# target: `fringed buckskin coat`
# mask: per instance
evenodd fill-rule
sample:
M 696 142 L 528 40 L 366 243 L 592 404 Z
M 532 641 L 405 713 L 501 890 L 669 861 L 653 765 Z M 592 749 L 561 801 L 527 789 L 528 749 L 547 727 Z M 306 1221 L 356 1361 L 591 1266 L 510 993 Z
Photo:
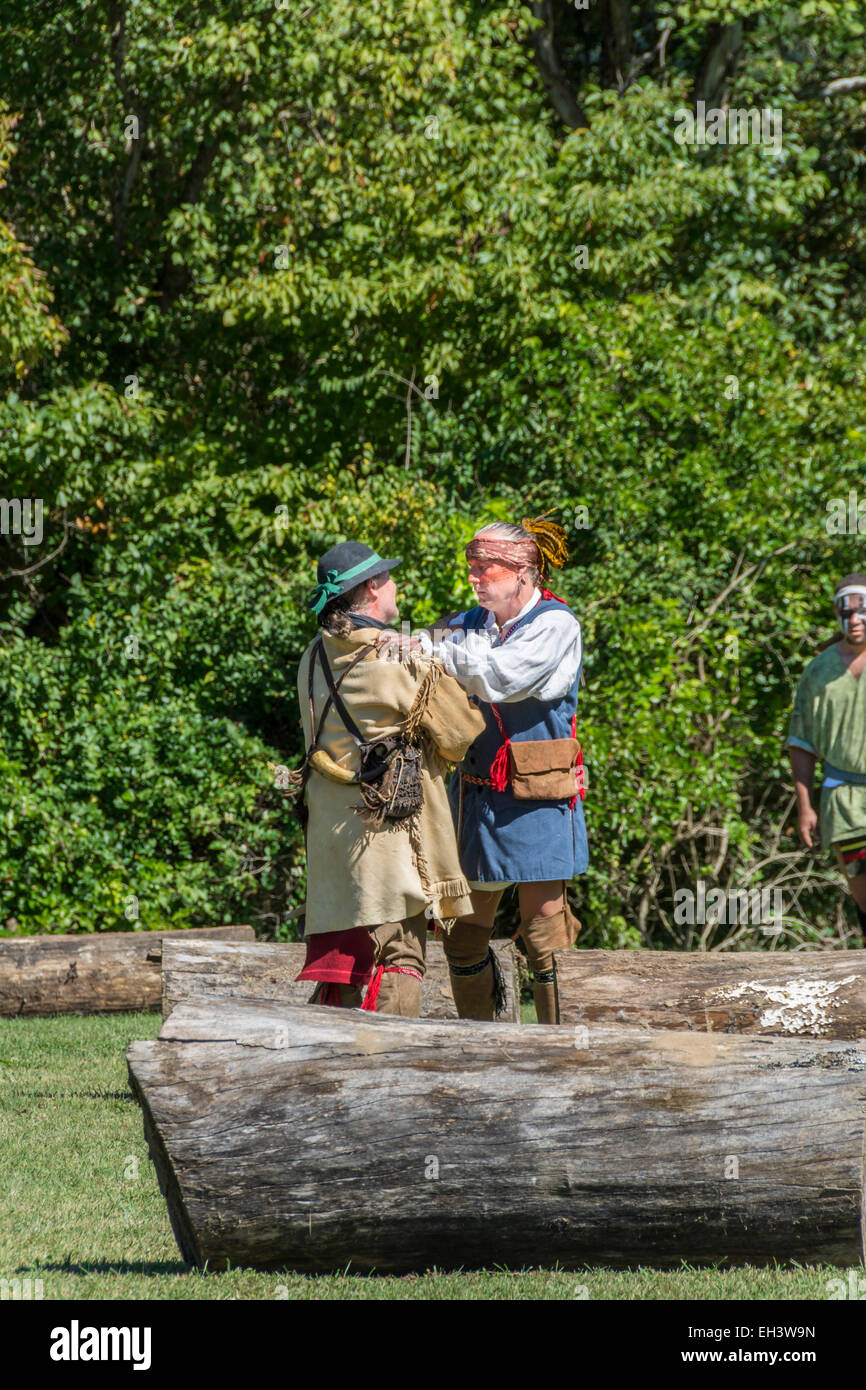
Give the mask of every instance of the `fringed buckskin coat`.
M 403 661 L 389 660 L 373 649 L 348 672 L 338 691 L 366 741 L 398 733 L 406 720 L 416 732 L 422 756 L 423 807 L 413 822 L 386 822 L 376 830 L 355 809 L 363 804 L 358 786 L 334 782 L 311 767 L 306 792 L 308 810 L 306 935 L 403 920 L 429 907 L 435 920 L 446 923 L 471 911 L 469 888 L 460 864 L 455 832 L 444 782 L 445 763 L 457 763 L 484 728 L 484 717 L 453 678 L 420 652 Z M 356 745 L 331 704 L 317 743 L 337 763 L 355 772 L 361 763 Z M 375 641 L 382 629 L 358 628 L 344 638 L 323 633 L 324 650 L 336 682 L 361 647 Z M 298 690 L 306 748 L 312 743 L 308 680 L 312 643 L 300 660 Z M 328 692 L 319 660 L 314 670 L 313 699 L 317 728 Z

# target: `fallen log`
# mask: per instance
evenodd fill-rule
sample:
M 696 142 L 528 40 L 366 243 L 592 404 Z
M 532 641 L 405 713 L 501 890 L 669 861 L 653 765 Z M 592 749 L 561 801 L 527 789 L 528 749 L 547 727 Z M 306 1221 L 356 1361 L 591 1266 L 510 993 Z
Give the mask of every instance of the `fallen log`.
M 402 1019 L 331 1008 L 225 1002 L 178 1004 L 156 1042 L 135 1042 L 127 1051 L 131 1085 L 142 1106 L 145 1131 L 181 1254 L 194 1265 L 282 1267 L 314 1272 L 347 1268 L 400 1272 L 438 1267 L 612 1264 L 800 1261 L 852 1265 L 863 1259 L 863 1150 L 866 1103 L 866 1047 L 821 1040 L 676 1033 L 599 1026 L 591 1029 Z
M 555 953 L 556 984 L 561 1022 L 570 1025 L 605 1023 L 638 1025 L 652 1028 L 788 1036 L 811 1036 L 845 1040 L 866 1037 L 866 951 L 841 951 L 701 953 L 637 950 L 574 950 Z
M 221 926 L 170 931 L 113 932 L 84 934 L 30 936 L 12 940 L 0 940 L 0 1016 L 43 1016 L 74 1012 L 86 1014 L 159 1009 L 161 1000 L 161 970 L 163 943 L 178 937 L 202 941 L 245 941 L 255 939 L 251 926 Z
M 167 1019 L 178 1003 L 195 999 L 216 1001 L 225 999 L 261 1001 L 273 1000 L 297 1006 L 306 1004 L 314 989 L 313 983 L 294 979 L 305 965 L 306 949 L 302 943 L 224 942 L 174 940 L 166 943 L 162 968 L 163 992 L 163 1017 Z M 422 1017 L 444 1019 L 457 1017 L 449 980 L 447 962 L 440 942 L 427 942 L 427 967 L 422 992 Z M 505 1020 L 520 1023 L 519 981 L 514 946 L 508 941 L 493 942 L 501 968 L 506 989 Z

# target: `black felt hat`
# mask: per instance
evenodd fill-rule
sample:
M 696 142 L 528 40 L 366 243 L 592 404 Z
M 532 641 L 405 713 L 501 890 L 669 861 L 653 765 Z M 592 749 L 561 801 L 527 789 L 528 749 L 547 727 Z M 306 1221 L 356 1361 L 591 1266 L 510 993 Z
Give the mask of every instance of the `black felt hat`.
M 329 601 L 352 589 L 365 580 L 392 569 L 401 563 L 401 558 L 381 558 L 376 551 L 361 543 L 348 541 L 337 544 L 325 553 L 317 564 L 317 586 L 310 594 L 308 605 L 318 615 Z

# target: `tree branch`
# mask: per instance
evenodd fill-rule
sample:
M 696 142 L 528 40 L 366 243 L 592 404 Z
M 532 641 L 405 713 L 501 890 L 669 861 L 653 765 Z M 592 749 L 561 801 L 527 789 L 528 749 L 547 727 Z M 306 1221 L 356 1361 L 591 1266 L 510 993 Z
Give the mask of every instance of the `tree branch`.
M 219 131 L 201 139 L 184 180 L 176 206 L 197 203 L 201 196 L 221 143 L 223 133 Z M 174 263 L 167 248 L 159 280 L 160 307 L 165 309 L 190 287 L 192 277 L 189 268 L 183 263 Z M 237 112 L 241 107 L 246 82 L 239 82 L 222 95 L 213 118 L 225 112 Z
M 675 642 L 674 646 L 686 650 L 697 637 L 706 631 L 715 613 L 731 592 L 747 581 L 754 583 L 760 577 L 770 560 L 788 551 L 796 544 L 792 541 L 776 548 L 761 560 L 740 571 L 744 553 L 741 551 L 737 559 L 732 577 L 706 609 L 704 617 L 690 629 L 684 640 Z
M 133 139 L 130 155 L 121 182 L 113 201 L 114 248 L 116 256 L 120 256 L 124 246 L 128 204 L 134 182 L 138 174 L 145 147 L 150 114 L 139 96 L 128 80 L 124 71 L 126 52 L 126 7 L 118 0 L 113 1 L 110 13 L 112 63 L 116 84 L 126 106 L 138 120 L 137 138 Z
M 603 83 L 607 86 L 615 85 L 620 95 L 626 88 L 631 64 L 633 45 L 633 33 L 629 0 L 603 0 L 602 21 Z
M 743 41 L 743 24 L 739 21 L 726 24 L 715 23 L 710 28 L 693 94 L 695 101 L 704 100 L 708 106 L 717 108 L 722 105 L 736 68 Z
M 622 85 L 621 93 L 628 89 L 644 69 L 652 60 L 654 55 L 658 54 L 660 71 L 665 69 L 666 47 L 673 29 L 672 21 L 666 20 L 663 25 L 659 38 L 653 49 L 634 59 Z
M 64 550 L 69 541 L 69 536 L 74 528 L 71 523 L 66 522 L 66 509 L 64 508 L 64 517 L 63 524 L 65 533 L 61 542 L 54 551 L 32 565 L 22 569 L 13 569 L 0 574 L 0 581 L 13 577 L 28 576 L 46 565 Z
M 831 97 L 848 94 L 860 90 L 866 89 L 866 76 L 854 76 L 854 77 L 835 79 L 822 89 L 821 93 L 822 97 Z
M 585 112 L 579 103 L 562 67 L 556 47 L 552 0 L 532 0 L 530 7 L 535 18 L 540 21 L 540 26 L 531 32 L 536 64 L 553 106 L 566 125 L 573 129 L 588 129 L 590 124 Z

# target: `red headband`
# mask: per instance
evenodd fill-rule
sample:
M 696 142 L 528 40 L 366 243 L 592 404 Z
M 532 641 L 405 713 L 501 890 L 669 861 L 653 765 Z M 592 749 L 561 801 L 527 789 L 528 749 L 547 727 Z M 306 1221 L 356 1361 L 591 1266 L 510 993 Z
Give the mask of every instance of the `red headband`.
M 535 542 L 530 540 L 509 541 L 492 537 L 490 540 L 475 537 L 466 548 L 466 557 L 468 561 L 496 562 L 516 571 L 525 566 L 538 567 L 540 558 L 538 548 Z

